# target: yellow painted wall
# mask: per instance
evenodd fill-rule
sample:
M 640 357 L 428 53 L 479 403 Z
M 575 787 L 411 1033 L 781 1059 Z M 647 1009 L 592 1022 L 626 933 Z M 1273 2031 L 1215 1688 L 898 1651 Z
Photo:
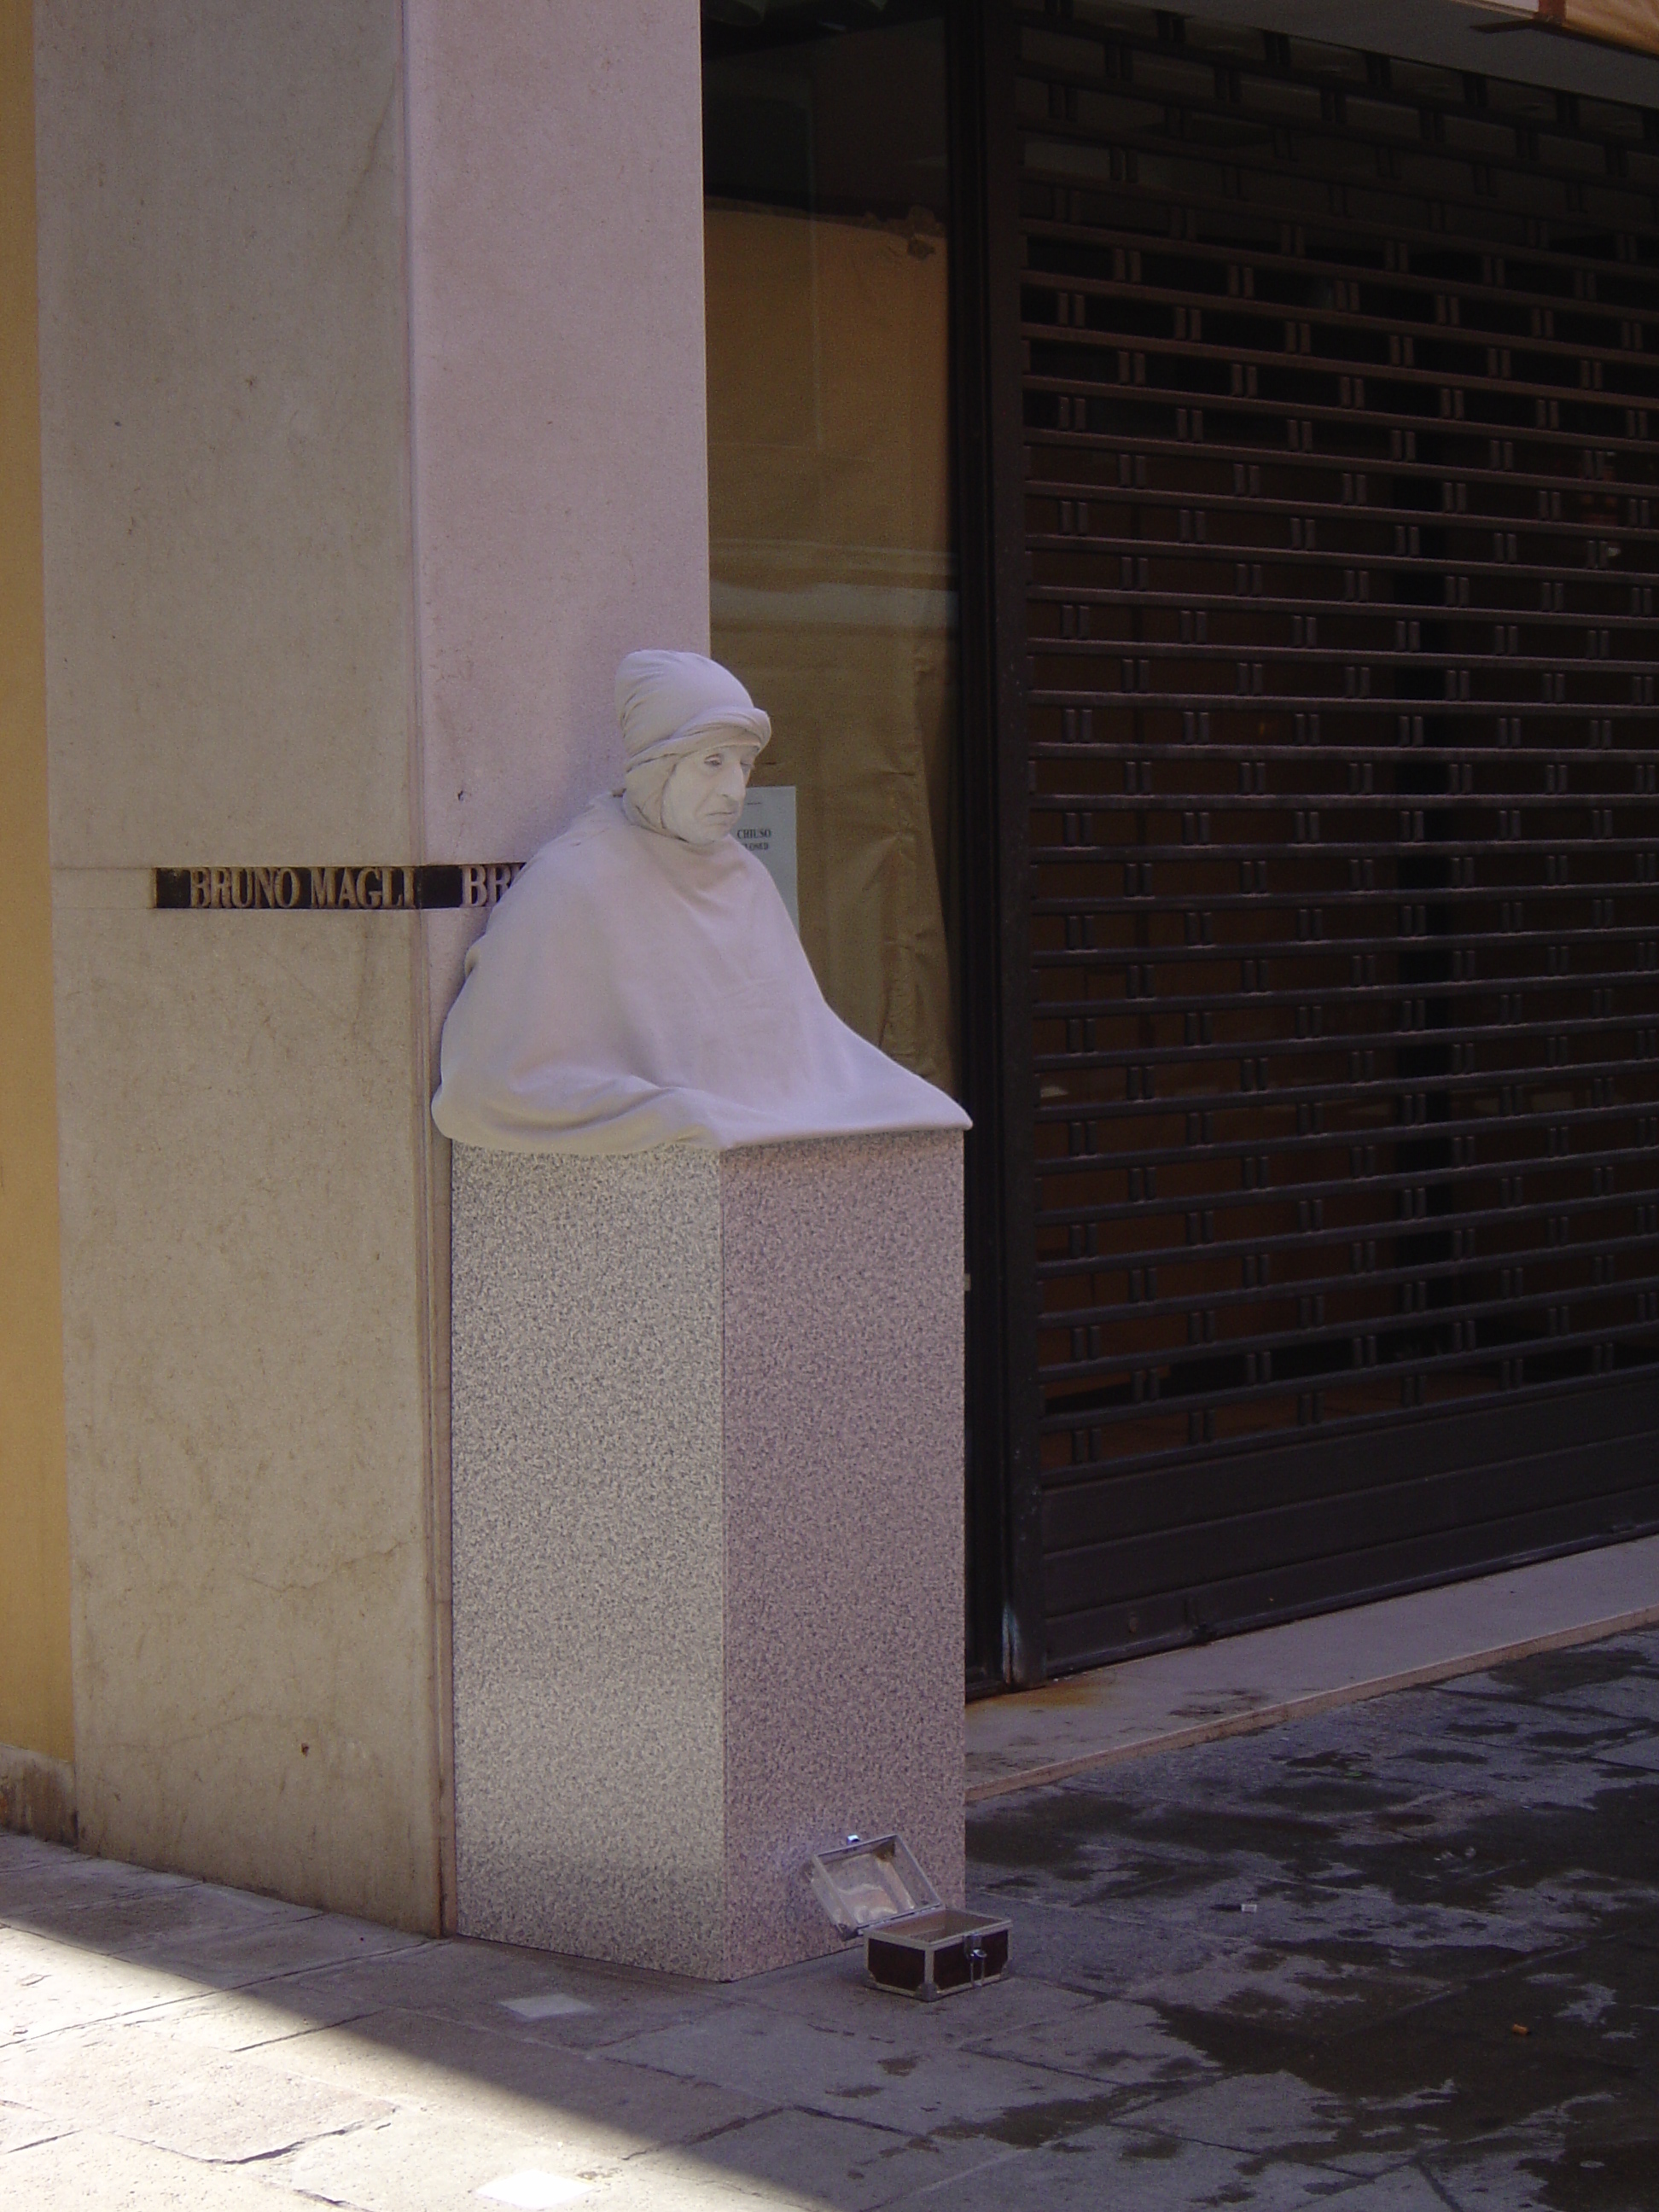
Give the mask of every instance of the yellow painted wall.
M 47 808 L 36 291 L 32 6 L 29 0 L 0 0 L 0 1741 L 65 1761 L 73 1758 Z

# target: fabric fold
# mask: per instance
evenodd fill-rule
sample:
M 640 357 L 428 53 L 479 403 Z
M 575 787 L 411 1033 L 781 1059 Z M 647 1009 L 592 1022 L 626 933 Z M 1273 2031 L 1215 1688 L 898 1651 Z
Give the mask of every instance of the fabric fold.
M 950 1097 L 858 1036 L 828 1007 L 768 872 L 730 837 L 698 848 L 637 825 L 615 796 L 597 800 L 569 830 L 542 848 L 504 896 L 466 962 L 466 980 L 444 1026 L 434 1121 L 452 1140 L 498 1150 L 620 1155 L 678 1142 L 709 1149 L 886 1131 L 967 1128 L 968 1118 Z

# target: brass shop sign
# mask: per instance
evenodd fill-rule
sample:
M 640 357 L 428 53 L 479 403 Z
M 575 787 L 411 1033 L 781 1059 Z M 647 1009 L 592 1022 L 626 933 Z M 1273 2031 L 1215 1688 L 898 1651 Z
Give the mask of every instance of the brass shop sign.
M 381 911 L 491 907 L 521 871 L 522 862 L 407 866 L 394 864 L 324 866 L 234 865 L 154 870 L 154 905 L 158 908 L 179 910 Z

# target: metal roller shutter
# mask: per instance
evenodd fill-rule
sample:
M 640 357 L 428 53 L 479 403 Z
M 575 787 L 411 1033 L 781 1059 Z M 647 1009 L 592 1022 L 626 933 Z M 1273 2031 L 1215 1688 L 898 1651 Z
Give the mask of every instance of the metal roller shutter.
M 1659 536 L 1659 116 L 1260 33 L 1080 8 L 1020 15 L 1021 254 L 1043 1614 L 1050 1668 L 1659 1522 L 1659 640 L 1653 605 Z

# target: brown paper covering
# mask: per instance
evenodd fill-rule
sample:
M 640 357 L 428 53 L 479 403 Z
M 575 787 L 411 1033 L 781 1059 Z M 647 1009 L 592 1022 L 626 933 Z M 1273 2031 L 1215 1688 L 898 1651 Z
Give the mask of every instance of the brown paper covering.
M 1540 0 L 1538 13 L 1541 21 L 1576 33 L 1645 52 L 1659 53 L 1659 0 Z
M 949 489 L 947 264 L 945 237 L 924 210 L 901 225 L 823 219 L 785 210 L 712 205 L 706 216 L 713 648 L 771 714 L 775 736 L 754 781 L 795 786 L 801 939 L 829 1002 L 849 1025 L 907 1066 L 950 1091 L 956 1088 L 953 945 L 954 599 Z

